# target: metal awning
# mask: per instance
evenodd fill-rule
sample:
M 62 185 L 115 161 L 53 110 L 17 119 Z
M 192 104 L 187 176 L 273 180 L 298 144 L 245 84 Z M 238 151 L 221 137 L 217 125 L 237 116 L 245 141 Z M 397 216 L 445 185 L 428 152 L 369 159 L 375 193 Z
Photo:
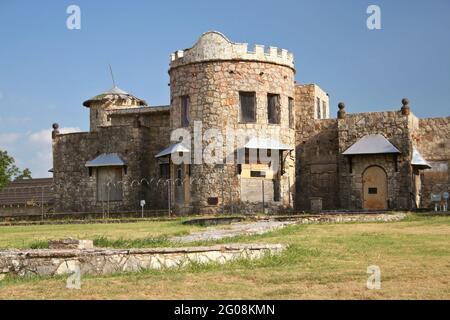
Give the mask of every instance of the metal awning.
M 413 151 L 412 156 L 411 165 L 419 167 L 425 169 L 431 169 L 432 167 L 423 157 L 417 149 L 416 147 L 413 147 Z
M 117 166 L 124 166 L 125 164 L 124 162 L 117 153 L 113 153 L 107 154 L 105 153 L 100 155 L 94 159 L 86 162 L 85 166 L 88 167 L 98 167 Z
M 342 153 L 345 155 L 353 155 L 376 154 L 397 154 L 402 153 L 381 134 L 371 134 L 363 137 Z
M 182 152 L 186 153 L 190 152 L 190 149 L 185 146 L 180 142 L 179 143 L 173 144 L 159 152 L 155 157 L 156 158 L 158 158 L 176 153 L 178 153 Z
M 280 142 L 274 139 L 268 138 L 260 138 L 252 137 L 244 146 L 244 148 L 251 149 L 257 149 L 278 150 L 293 150 L 294 148 Z

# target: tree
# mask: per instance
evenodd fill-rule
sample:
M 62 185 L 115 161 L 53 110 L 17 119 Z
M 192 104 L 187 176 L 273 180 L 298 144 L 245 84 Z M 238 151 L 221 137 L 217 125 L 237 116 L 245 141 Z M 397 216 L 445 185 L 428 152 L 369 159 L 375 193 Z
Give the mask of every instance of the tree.
M 14 179 L 16 180 L 25 179 L 29 179 L 33 178 L 31 176 L 31 170 L 29 168 L 25 168 L 20 175 L 19 175 Z
M 31 178 L 31 171 L 27 168 L 23 170 L 23 172 L 19 170 L 19 169 L 15 164 L 14 158 L 8 155 L 7 151 L 0 150 L 0 190 L 7 184 L 13 180 L 19 177 L 26 177 Z

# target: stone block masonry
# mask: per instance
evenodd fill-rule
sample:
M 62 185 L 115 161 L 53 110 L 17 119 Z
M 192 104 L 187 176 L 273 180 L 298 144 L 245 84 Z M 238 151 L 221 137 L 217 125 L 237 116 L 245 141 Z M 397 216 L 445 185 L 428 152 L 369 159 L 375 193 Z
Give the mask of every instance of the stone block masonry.
M 269 254 L 279 254 L 285 249 L 287 245 L 275 244 L 230 244 L 205 247 L 162 248 L 140 249 L 89 249 L 81 250 L 77 249 L 55 250 L 14 250 L 0 251 L 0 276 L 11 275 L 22 277 L 37 275 L 42 276 L 51 276 L 73 274 L 76 270 L 80 270 L 81 274 L 101 275 L 124 272 L 136 272 L 151 269 L 162 269 L 187 266 L 191 263 L 223 263 L 240 259 L 257 259 Z

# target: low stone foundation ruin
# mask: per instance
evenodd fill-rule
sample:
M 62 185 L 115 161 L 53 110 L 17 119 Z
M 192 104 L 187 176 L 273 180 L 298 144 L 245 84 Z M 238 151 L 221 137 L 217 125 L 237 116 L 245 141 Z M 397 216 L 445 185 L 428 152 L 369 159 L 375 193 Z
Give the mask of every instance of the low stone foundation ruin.
M 0 251 L 0 277 L 8 274 L 22 277 L 35 275 L 42 276 L 50 276 L 76 273 L 98 275 L 125 272 L 134 272 L 149 269 L 161 269 L 186 266 L 191 263 L 223 263 L 234 260 L 243 259 L 258 259 L 267 254 L 279 254 L 285 249 L 287 245 L 275 244 L 238 244 L 233 245 L 222 245 L 206 247 L 162 248 L 132 249 L 70 249 L 58 250 L 54 249 L 36 250 L 12 250 Z

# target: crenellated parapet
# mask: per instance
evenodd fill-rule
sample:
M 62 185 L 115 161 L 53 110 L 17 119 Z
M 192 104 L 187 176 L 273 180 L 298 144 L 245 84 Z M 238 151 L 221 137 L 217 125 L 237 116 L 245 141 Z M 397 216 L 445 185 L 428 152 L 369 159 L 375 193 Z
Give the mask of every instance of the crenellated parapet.
M 170 69 L 175 68 L 179 66 L 193 63 L 209 61 L 226 60 L 258 61 L 283 65 L 295 69 L 294 64 L 294 58 L 293 54 L 284 49 L 271 46 L 267 48 L 263 45 L 255 45 L 253 51 L 249 51 L 248 43 L 234 43 L 221 33 L 214 31 L 210 31 L 205 33 L 201 36 L 193 47 L 183 50 L 179 50 L 171 54 L 170 59 Z

